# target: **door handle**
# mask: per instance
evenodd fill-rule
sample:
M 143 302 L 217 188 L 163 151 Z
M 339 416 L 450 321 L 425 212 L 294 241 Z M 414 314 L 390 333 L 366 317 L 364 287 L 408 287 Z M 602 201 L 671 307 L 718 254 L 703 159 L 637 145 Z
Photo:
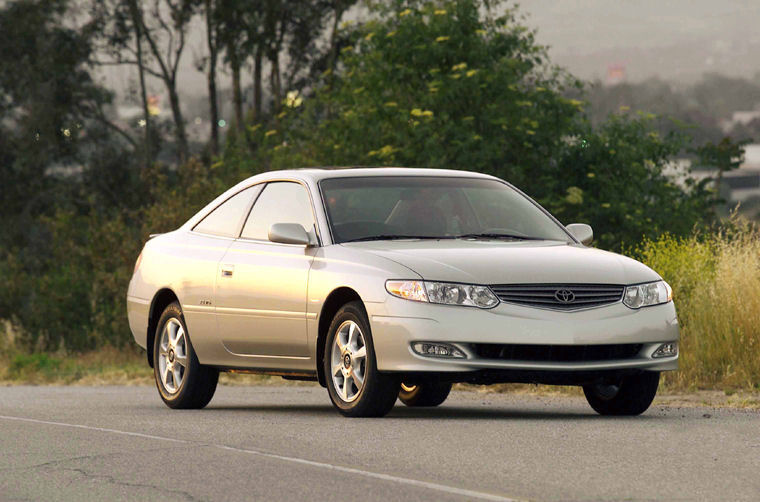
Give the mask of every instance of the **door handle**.
M 234 266 L 232 265 L 222 265 L 221 268 L 221 273 L 222 277 L 232 277 L 233 275 L 234 270 Z

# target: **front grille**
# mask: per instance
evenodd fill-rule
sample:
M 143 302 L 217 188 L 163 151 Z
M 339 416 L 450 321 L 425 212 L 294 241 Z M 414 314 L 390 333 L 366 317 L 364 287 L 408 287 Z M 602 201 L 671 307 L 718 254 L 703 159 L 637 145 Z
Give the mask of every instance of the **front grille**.
M 489 286 L 501 301 L 535 307 L 569 311 L 574 310 L 596 307 L 615 303 L 621 300 L 625 286 L 602 284 L 505 284 Z
M 641 350 L 642 344 L 577 345 L 541 345 L 519 344 L 472 344 L 473 349 L 479 357 L 485 359 L 540 362 L 591 362 L 630 359 L 636 357 Z

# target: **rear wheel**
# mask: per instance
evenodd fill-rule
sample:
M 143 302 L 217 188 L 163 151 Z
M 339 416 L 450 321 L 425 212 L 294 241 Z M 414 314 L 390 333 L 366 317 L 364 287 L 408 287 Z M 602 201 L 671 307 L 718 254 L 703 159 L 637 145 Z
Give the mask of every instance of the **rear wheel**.
M 167 306 L 159 320 L 154 340 L 154 374 L 157 387 L 162 400 L 172 409 L 199 409 L 205 407 L 214 395 L 218 380 L 219 373 L 217 369 L 201 365 L 198 360 L 191 344 L 182 312 L 179 304 L 175 302 Z
M 342 307 L 335 316 L 329 329 L 324 352 L 324 367 L 329 395 L 334 405 L 342 415 L 353 417 L 377 417 L 386 415 L 392 408 L 398 395 L 399 381 L 395 376 L 381 373 L 377 370 L 375 354 L 368 320 L 363 305 L 359 302 L 350 302 Z
M 452 387 L 452 383 L 447 382 L 426 381 L 415 384 L 410 384 L 402 383 L 398 398 L 407 406 L 412 407 L 433 407 L 442 404 L 448 396 Z
M 636 375 L 625 377 L 618 382 L 583 386 L 584 393 L 589 404 L 596 412 L 602 415 L 632 416 L 641 414 L 649 408 L 657 392 L 659 381 L 659 372 L 643 372 Z

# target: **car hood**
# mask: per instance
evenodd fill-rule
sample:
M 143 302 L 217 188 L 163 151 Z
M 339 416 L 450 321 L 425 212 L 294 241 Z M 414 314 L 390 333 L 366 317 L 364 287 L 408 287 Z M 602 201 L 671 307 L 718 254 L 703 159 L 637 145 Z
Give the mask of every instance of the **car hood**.
M 654 271 L 637 261 L 620 255 L 592 248 L 553 241 L 523 241 L 513 242 L 474 240 L 396 240 L 353 243 L 343 245 L 392 260 L 411 269 L 427 280 L 433 280 L 481 284 L 562 283 L 634 284 L 660 279 Z

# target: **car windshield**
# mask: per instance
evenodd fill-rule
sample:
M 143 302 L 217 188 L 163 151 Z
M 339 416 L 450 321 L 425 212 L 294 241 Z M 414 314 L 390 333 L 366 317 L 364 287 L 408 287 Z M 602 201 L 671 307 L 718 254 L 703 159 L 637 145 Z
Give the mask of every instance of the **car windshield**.
M 321 180 L 320 185 L 334 240 L 338 243 L 357 241 L 403 239 L 457 239 L 552 240 L 569 241 L 570 237 L 557 223 L 534 203 L 507 184 L 492 179 L 461 177 L 395 176 L 336 178 Z

